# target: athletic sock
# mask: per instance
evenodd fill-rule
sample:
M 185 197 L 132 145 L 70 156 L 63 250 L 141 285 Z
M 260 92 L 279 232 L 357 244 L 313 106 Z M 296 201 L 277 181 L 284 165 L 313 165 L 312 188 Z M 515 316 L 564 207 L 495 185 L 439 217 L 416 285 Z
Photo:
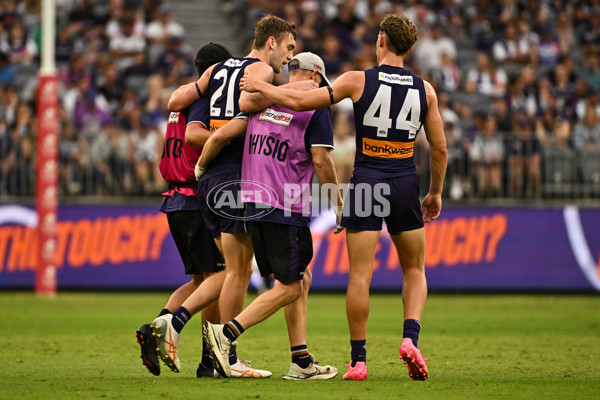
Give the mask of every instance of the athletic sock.
M 351 348 L 351 359 L 352 363 L 351 366 L 354 367 L 357 362 L 366 362 L 366 357 L 367 353 L 366 346 L 366 340 L 350 340 Z
M 224 325 L 223 330 L 223 334 L 232 342 L 233 342 L 244 332 L 244 328 L 234 319 L 232 319 L 232 320 L 225 324 Z
M 301 368 L 306 368 L 313 362 L 310 358 L 306 344 L 302 345 L 294 346 L 291 347 L 292 360 L 292 364 L 293 363 L 297 364 Z
M 223 333 L 232 343 L 244 332 L 244 328 L 234 318 L 226 324 L 225 323 L 223 329 Z M 232 345 L 229 355 L 229 362 L 231 366 L 237 362 L 237 356 L 236 347 Z
M 229 354 L 229 364 L 232 365 L 233 365 L 238 361 L 236 347 L 232 347 Z
M 210 350 L 209 348 L 205 343 L 203 339 L 202 354 L 201 362 L 205 367 L 210 368 L 212 368 L 212 362 L 210 356 Z
M 180 333 L 184 326 L 192 317 L 190 313 L 187 309 L 181 306 L 173 313 L 172 324 L 174 329 L 179 333 Z
M 415 347 L 417 347 L 421 325 L 419 321 L 414 319 L 405 319 L 403 327 L 403 338 L 410 338 L 412 341 Z
M 171 312 L 171 311 L 165 308 L 163 308 L 159 314 L 158 317 L 159 315 L 159 317 L 164 315 L 172 313 Z

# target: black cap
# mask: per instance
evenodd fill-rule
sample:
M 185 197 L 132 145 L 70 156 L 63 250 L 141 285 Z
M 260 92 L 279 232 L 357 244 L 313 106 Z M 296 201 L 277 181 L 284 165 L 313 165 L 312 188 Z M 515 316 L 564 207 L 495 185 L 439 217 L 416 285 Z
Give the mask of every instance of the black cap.
M 224 46 L 220 44 L 211 42 L 204 46 L 197 52 L 195 60 L 195 65 L 199 75 L 203 75 L 204 71 L 214 64 L 221 62 L 233 57 L 229 50 Z

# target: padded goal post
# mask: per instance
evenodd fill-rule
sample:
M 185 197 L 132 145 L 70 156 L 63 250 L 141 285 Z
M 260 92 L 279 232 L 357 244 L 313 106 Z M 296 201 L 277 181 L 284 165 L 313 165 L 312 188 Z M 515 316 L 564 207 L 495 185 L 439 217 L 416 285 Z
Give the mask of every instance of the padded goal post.
M 39 73 L 37 96 L 37 152 L 36 175 L 36 206 L 38 217 L 38 223 L 37 227 L 38 237 L 37 245 L 38 263 L 35 278 L 35 294 L 43 296 L 52 296 L 56 294 L 56 267 L 55 263 L 57 242 L 58 174 L 58 145 L 59 141 L 58 122 L 58 80 L 55 63 L 55 0 L 42 0 L 42 17 L 41 21 L 42 33 L 41 66 Z

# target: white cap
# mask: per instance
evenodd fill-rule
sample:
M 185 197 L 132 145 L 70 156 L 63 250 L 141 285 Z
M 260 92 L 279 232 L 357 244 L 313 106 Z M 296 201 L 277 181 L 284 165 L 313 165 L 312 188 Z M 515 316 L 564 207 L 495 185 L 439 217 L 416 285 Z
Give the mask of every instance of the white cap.
M 325 74 L 325 68 L 323 60 L 317 55 L 311 52 L 304 52 L 298 54 L 292 58 L 288 64 L 288 70 L 300 69 L 310 71 L 317 71 L 322 76 L 323 80 L 321 86 L 329 86 L 331 85 Z

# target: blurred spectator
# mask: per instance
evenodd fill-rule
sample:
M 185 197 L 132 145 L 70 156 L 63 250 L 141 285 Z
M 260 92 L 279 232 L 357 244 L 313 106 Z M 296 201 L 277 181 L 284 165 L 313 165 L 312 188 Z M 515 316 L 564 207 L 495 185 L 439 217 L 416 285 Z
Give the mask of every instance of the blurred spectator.
M 157 70 L 165 80 L 165 86 L 177 86 L 181 84 L 186 83 L 193 79 L 197 74 L 191 58 L 183 42 L 183 37 L 172 36 L 168 41 L 166 49 L 159 57 L 157 65 Z
M 485 117 L 482 129 L 475 137 L 471 146 L 469 156 L 473 167 L 472 169 L 477 187 L 477 194 L 482 197 L 498 197 L 501 193 L 502 171 L 502 162 L 504 154 L 504 147 L 502 137 L 498 132 L 495 117 L 491 114 Z
M 98 94 L 95 89 L 89 88 L 85 93 L 83 98 L 77 104 L 73 113 L 73 121 L 78 134 L 90 142 L 92 142 L 95 137 L 102 134 L 103 130 L 108 126 L 112 119 L 110 112 L 106 109 L 101 107 L 97 99 Z
M 537 61 L 541 67 L 545 67 L 547 69 L 553 68 L 557 64 L 560 52 L 560 48 L 559 43 L 555 35 L 553 27 L 549 23 L 541 26 L 539 31 L 540 37 L 539 43 L 537 49 Z
M 123 94 L 125 89 L 119 75 L 119 72 L 115 65 L 109 63 L 104 70 L 102 75 L 98 76 L 98 87 L 99 93 L 106 99 L 110 110 L 113 114 L 117 112 L 123 98 Z
M 158 133 L 151 124 L 150 120 L 147 116 L 143 115 L 140 108 L 135 108 L 130 115 L 131 129 L 131 139 L 134 146 L 134 167 L 137 180 L 141 185 L 140 189 L 142 193 L 154 193 L 160 191 L 164 185 L 164 181 L 161 177 L 158 167 L 158 163 L 160 159 L 162 141 Z
M 0 118 L 0 195 L 8 195 L 9 189 L 8 183 L 13 171 L 16 156 L 15 145 L 11 136 L 8 130 L 6 122 Z
M 451 61 L 456 59 L 457 51 L 456 46 L 453 40 L 443 34 L 441 22 L 440 24 L 439 22 L 432 25 L 429 35 L 420 38 L 414 49 L 414 54 L 417 59 L 422 70 L 429 73 L 435 70 L 442 70 L 442 58 L 444 54 L 449 57 Z
M 14 122 L 17 108 L 19 101 L 17 90 L 16 86 L 12 83 L 6 83 L 2 86 L 0 86 L 0 119 L 5 122 L 6 126 L 10 126 Z
M 85 140 L 77 137 L 72 123 L 65 119 L 61 124 L 61 139 L 59 143 L 58 155 L 59 159 L 59 173 L 58 182 L 61 193 L 72 195 L 81 193 L 82 188 L 81 181 L 81 172 L 84 166 L 83 161 L 83 157 L 87 152 L 89 147 Z
M 16 75 L 15 70 L 11 64 L 8 56 L 6 53 L 0 52 L 0 88 L 7 82 L 16 82 Z
M 556 32 L 557 32 L 559 46 L 559 50 L 561 54 L 569 54 L 579 50 L 578 44 L 570 15 L 567 11 L 562 11 L 558 13 L 557 18 Z
M 354 51 L 352 37 L 352 33 L 361 20 L 355 15 L 356 4 L 356 0 L 346 0 L 344 1 L 337 1 L 337 14 L 330 22 L 331 29 L 339 39 L 346 52 Z
M 111 38 L 109 46 L 110 52 L 116 63 L 117 68 L 122 71 L 134 64 L 134 57 L 139 54 L 144 52 L 146 48 L 146 43 L 143 36 L 136 34 L 134 29 L 136 21 L 131 18 L 127 18 L 120 21 L 120 28 Z
M 515 65 L 524 65 L 532 62 L 533 61 L 530 56 L 530 50 L 529 43 L 526 38 L 517 36 L 517 27 L 515 21 L 510 21 L 505 24 L 503 35 L 493 44 L 493 55 L 496 62 Z
M 542 118 L 536 122 L 536 134 L 543 147 L 563 148 L 565 149 L 570 148 L 571 132 L 571 125 L 567 116 L 563 113 L 557 113 L 555 109 L 549 109 L 544 112 Z
M 588 107 L 585 113 L 583 120 L 575 124 L 573 131 L 573 143 L 574 147 L 580 154 L 586 151 L 593 151 L 600 152 L 600 118 L 592 107 Z
M 477 56 L 477 65 L 475 68 L 468 72 L 465 84 L 465 90 L 470 94 L 478 93 L 488 96 L 504 96 L 506 92 L 507 76 L 503 69 L 495 66 L 493 61 L 488 53 L 479 52 Z
M 326 33 L 322 39 L 322 51 L 319 53 L 326 66 L 327 73 L 335 76 L 339 74 L 342 69 L 342 66 L 346 60 L 343 54 L 347 54 L 342 48 L 340 41 L 337 36 L 331 33 Z
M 92 86 L 94 79 L 94 71 L 92 71 L 86 63 L 84 55 L 79 53 L 72 53 L 68 64 L 59 69 L 59 80 L 67 90 L 76 85 L 81 80 L 85 80 L 88 86 Z
M 145 24 L 142 11 L 134 8 L 124 6 L 123 2 L 119 1 L 113 1 L 111 4 L 111 16 L 106 26 L 105 32 L 110 42 L 111 41 L 125 34 L 124 29 L 131 29 L 131 33 L 128 33 L 127 36 L 134 36 L 143 39 L 145 38 Z M 126 27 L 125 23 L 131 25 Z
M 516 197 L 538 197 L 540 193 L 540 159 L 541 147 L 537 138 L 534 133 L 533 126 L 530 120 L 525 117 L 520 117 L 514 127 L 514 133 L 509 139 L 509 150 L 508 158 L 510 178 L 509 186 L 510 190 L 509 195 Z
M 7 54 L 11 63 L 22 64 L 29 64 L 33 62 L 37 56 L 38 52 L 38 48 L 30 34 L 25 29 L 25 27 L 21 19 L 14 19 L 8 27 L 7 33 L 0 38 L 0 51 Z
M 72 56 L 75 51 L 75 39 L 78 29 L 78 27 L 74 24 L 70 23 L 65 26 L 57 26 L 57 34 L 55 51 L 55 55 L 56 61 L 59 67 L 63 64 L 68 63 Z
M 501 97 L 495 97 L 493 104 L 493 113 L 496 119 L 496 124 L 499 130 L 503 136 L 507 136 L 508 132 L 512 132 L 513 126 L 513 113 L 509 109 L 507 101 Z
M 428 8 L 427 4 L 422 2 L 418 2 L 414 1 L 412 5 L 408 7 L 404 10 L 407 15 L 413 22 L 416 25 L 418 32 L 425 32 L 429 31 L 434 24 L 438 21 L 436 14 Z
M 597 47 L 600 42 L 600 5 L 596 3 L 590 7 L 589 12 L 585 25 L 585 30 L 582 31 L 581 36 L 581 42 L 584 47 Z
M 568 68 L 565 64 L 557 64 L 554 70 L 554 76 L 555 80 L 551 90 L 553 97 L 557 99 L 556 106 L 557 110 L 568 115 L 572 115 L 572 111 L 569 107 L 569 99 L 573 93 L 574 89 L 574 86 L 570 80 L 570 74 Z
M 537 50 L 539 43 L 539 35 L 532 31 L 531 25 L 529 21 L 525 18 L 520 18 L 517 23 L 518 31 L 518 35 L 519 39 L 527 44 L 529 51 L 529 56 L 531 60 L 532 64 L 537 65 Z
M 532 66 L 528 66 L 523 68 L 520 76 L 513 77 L 510 82 L 506 97 L 506 101 L 511 112 L 524 111 L 531 117 L 535 116 L 537 109 L 535 88 L 534 84 L 536 77 Z
M 467 154 L 460 134 L 459 127 L 453 122 L 444 120 L 444 130 L 446 135 L 448 154 L 448 161 L 446 179 L 446 195 L 454 200 L 458 200 L 468 196 L 470 192 L 470 186 L 468 182 L 468 172 L 469 168 Z
M 600 60 L 599 55 L 600 49 L 596 48 L 595 50 L 591 50 L 586 52 L 584 66 L 577 71 L 578 75 L 582 78 L 589 82 L 596 91 L 600 91 Z
M 159 56 L 165 48 L 166 44 L 171 37 L 183 37 L 185 32 L 183 26 L 175 21 L 172 16 L 170 6 L 166 3 L 160 5 L 157 11 L 157 19 L 149 23 L 146 28 L 145 35 L 148 41 L 149 46 L 148 50 L 149 54 L 150 64 L 154 66 Z

